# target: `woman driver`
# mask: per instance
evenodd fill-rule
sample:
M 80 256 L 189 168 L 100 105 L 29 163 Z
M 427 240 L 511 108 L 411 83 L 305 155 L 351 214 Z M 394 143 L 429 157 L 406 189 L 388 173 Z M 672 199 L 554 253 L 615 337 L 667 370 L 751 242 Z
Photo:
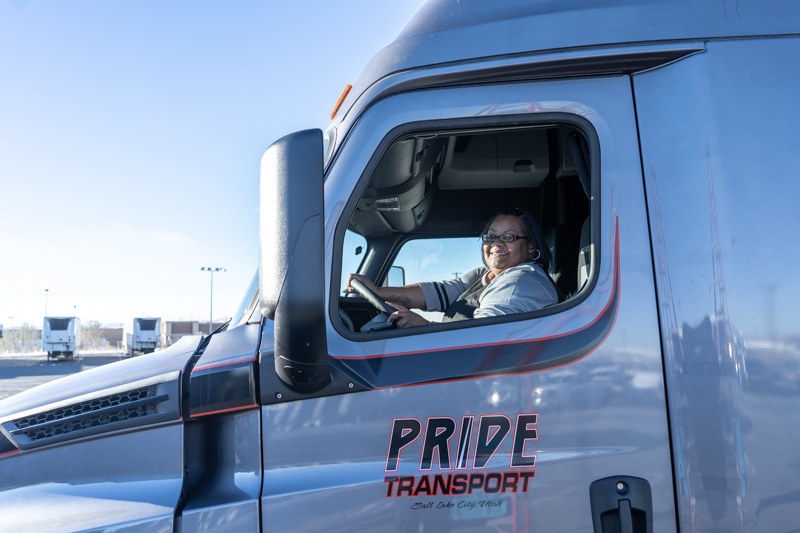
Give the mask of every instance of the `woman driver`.
M 444 311 L 443 322 L 473 318 L 479 318 L 532 311 L 558 302 L 558 293 L 548 274 L 551 256 L 540 229 L 529 213 L 518 209 L 500 212 L 490 220 L 482 234 L 482 257 L 485 267 L 479 267 L 456 279 L 439 282 L 426 282 L 400 287 L 377 287 L 363 275 L 350 274 L 345 292 L 356 292 L 350 285 L 350 279 L 358 279 L 396 310 L 388 319 L 401 327 L 421 326 L 433 323 L 408 308 L 424 309 L 428 311 Z

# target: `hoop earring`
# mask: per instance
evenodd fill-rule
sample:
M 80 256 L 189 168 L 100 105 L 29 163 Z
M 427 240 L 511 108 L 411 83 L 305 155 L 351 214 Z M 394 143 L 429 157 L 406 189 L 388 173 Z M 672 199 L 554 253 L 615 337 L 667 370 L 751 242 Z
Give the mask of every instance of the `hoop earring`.
M 529 259 L 532 261 L 536 261 L 541 258 L 541 253 L 538 249 L 534 249 L 534 252 L 536 252 L 536 257 L 533 257 L 533 253 L 529 254 Z

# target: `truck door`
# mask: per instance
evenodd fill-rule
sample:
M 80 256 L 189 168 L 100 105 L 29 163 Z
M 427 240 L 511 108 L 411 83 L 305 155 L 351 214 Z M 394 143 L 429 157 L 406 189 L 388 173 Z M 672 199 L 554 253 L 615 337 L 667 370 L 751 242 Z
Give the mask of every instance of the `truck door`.
M 337 393 L 308 395 L 287 392 L 276 380 L 263 380 L 263 362 L 271 356 L 267 322 L 261 346 L 263 459 L 262 531 L 593 531 L 593 519 L 611 525 L 632 520 L 635 531 L 675 529 L 674 493 L 660 343 L 646 211 L 630 77 L 612 76 L 441 88 L 395 94 L 372 104 L 355 122 L 325 178 L 325 254 L 329 303 L 327 341 Z M 553 307 L 531 313 L 463 323 L 367 333 L 353 332 L 340 315 L 341 268 L 346 230 L 356 228 L 370 235 L 361 272 L 386 272 L 401 243 L 387 244 L 392 234 L 408 241 L 425 227 L 398 230 L 388 210 L 386 232 L 352 222 L 364 199 L 376 194 L 369 187 L 376 168 L 395 142 L 494 131 L 500 139 L 507 131 L 547 128 L 571 128 L 582 133 L 591 186 L 590 242 L 581 247 L 589 257 L 589 280 L 575 297 Z M 550 151 L 550 167 L 531 195 L 550 177 L 558 184 L 556 156 Z M 480 265 L 480 245 L 474 245 L 474 260 L 458 269 L 463 272 Z M 479 204 L 450 204 L 450 211 L 480 210 Z M 429 208 L 446 210 L 441 187 Z M 523 197 L 508 194 L 507 207 L 534 207 L 516 205 Z M 413 178 L 415 162 L 428 156 L 420 152 L 408 159 Z M 481 228 L 453 233 L 477 239 Z M 512 165 L 535 167 L 536 161 L 519 160 Z M 551 150 L 563 140 L 546 137 Z

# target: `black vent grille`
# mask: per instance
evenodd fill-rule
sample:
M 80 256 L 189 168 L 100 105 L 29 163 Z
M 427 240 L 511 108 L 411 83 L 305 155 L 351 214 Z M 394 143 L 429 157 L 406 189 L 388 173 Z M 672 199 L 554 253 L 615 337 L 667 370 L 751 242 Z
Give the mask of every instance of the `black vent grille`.
M 63 331 L 67 330 L 71 319 L 67 318 L 52 318 L 49 322 L 51 331 Z
M 156 397 L 156 386 L 150 386 L 90 400 L 20 418 L 10 422 L 17 428 L 11 431 L 12 435 L 23 435 L 32 441 L 53 437 L 92 428 L 156 414 L 156 404 L 169 398 L 168 394 Z
M 156 319 L 140 319 L 139 322 L 141 331 L 154 331 L 156 326 Z

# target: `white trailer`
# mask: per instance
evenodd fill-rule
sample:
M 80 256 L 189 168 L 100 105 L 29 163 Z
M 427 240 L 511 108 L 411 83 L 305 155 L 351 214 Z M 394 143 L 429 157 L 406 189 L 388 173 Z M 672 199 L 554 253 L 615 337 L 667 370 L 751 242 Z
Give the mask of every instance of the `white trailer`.
M 65 356 L 71 360 L 78 351 L 80 343 L 80 336 L 81 332 L 80 319 L 76 317 L 45 317 L 44 320 L 42 334 L 42 347 L 43 351 L 47 352 L 47 358 Z
M 161 318 L 134 318 L 132 331 L 125 334 L 125 350 L 127 355 L 133 356 L 135 352 L 146 353 L 150 353 L 161 347 L 160 337 L 161 323 Z

